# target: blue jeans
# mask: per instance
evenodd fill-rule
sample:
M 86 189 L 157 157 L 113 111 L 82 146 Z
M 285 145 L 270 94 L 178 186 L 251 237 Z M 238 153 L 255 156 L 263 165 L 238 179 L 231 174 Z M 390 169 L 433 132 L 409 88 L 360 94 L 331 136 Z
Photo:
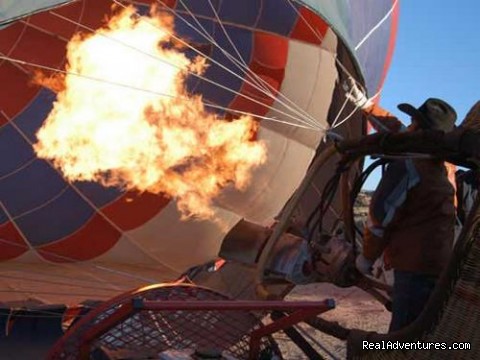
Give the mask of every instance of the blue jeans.
M 392 317 L 390 325 L 389 332 L 398 330 L 410 324 L 420 315 L 434 288 L 438 277 L 427 275 L 404 271 L 394 270 L 393 302 L 392 307 Z

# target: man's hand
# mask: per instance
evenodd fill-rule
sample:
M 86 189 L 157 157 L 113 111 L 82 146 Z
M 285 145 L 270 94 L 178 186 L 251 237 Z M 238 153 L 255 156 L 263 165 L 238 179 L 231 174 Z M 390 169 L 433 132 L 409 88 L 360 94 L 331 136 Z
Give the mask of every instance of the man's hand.
M 363 254 L 361 254 L 357 256 L 355 263 L 357 270 L 361 273 L 365 275 L 372 276 L 373 266 L 374 262 L 364 257 Z
M 364 110 L 372 106 L 373 104 L 372 100 L 367 98 L 366 94 L 360 89 L 353 78 L 349 77 L 343 82 L 343 87 L 346 93 L 346 98 L 350 101 L 356 106 Z

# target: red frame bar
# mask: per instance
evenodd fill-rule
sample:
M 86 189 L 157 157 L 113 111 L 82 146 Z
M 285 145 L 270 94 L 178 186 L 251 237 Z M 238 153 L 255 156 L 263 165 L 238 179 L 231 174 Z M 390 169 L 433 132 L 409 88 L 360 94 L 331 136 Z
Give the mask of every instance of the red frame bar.
M 215 301 L 194 301 L 190 302 L 180 301 L 145 301 L 141 299 L 132 299 L 130 303 L 125 303 L 116 311 L 99 323 L 87 330 L 81 340 L 80 349 L 80 359 L 89 359 L 91 344 L 97 339 L 113 327 L 137 311 L 174 311 L 178 310 L 191 311 L 206 311 L 210 310 L 225 311 L 292 311 L 294 312 L 259 329 L 252 331 L 250 338 L 250 359 L 257 359 L 260 350 L 261 338 L 292 326 L 309 318 L 314 317 L 335 307 L 335 302 L 331 299 L 327 299 L 323 301 L 249 301 L 237 300 Z
M 260 301 L 238 300 L 216 301 L 194 301 L 190 302 L 180 301 L 142 301 L 137 304 L 134 304 L 134 308 L 138 310 L 166 311 L 171 310 L 180 310 L 203 311 L 213 310 L 224 311 L 240 310 L 241 311 L 280 311 L 305 310 L 332 309 L 336 306 L 332 299 L 328 299 L 323 301 Z

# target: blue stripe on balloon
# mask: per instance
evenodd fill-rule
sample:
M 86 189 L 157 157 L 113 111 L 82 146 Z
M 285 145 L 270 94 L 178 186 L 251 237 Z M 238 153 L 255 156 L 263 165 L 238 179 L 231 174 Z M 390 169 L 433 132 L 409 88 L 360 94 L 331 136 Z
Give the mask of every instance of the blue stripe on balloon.
M 218 14 L 218 11 L 220 0 L 182 0 L 176 2 L 176 10 L 178 11 L 185 12 L 189 11 L 199 16 L 214 17 L 214 13 L 211 6 L 212 4 Z
M 259 30 L 269 31 L 279 35 L 288 36 L 295 26 L 298 16 L 297 12 L 292 7 L 292 3 L 289 1 L 267 0 L 263 0 L 261 6 L 261 12 L 258 20 L 256 26 Z
M 239 60 L 239 56 L 237 55 L 237 51 L 239 52 L 242 60 L 248 65 L 251 61 L 253 46 L 253 34 L 251 30 L 223 24 L 223 28 L 219 25 L 216 26 L 216 34 L 215 38 L 220 47 L 225 50 L 225 52 L 231 55 L 234 59 Z M 241 73 L 236 65 L 234 65 L 232 61 L 228 60 L 226 64 L 228 68 L 233 70 L 238 73 Z M 235 44 L 235 49 L 232 45 L 231 42 Z
M 34 160 L 31 164 L 27 163 L 35 157 L 32 147 L 11 125 L 5 125 L 0 132 L 0 176 L 12 174 L 0 180 L 0 199 L 13 217 L 17 216 L 43 205 L 57 196 L 63 197 L 62 193 L 68 185 L 59 172 L 54 169 L 46 162 L 42 160 Z M 33 143 L 37 141 L 35 135 L 52 109 L 53 102 L 56 98 L 54 93 L 46 89 L 42 89 L 23 112 L 18 115 L 13 121 L 29 139 Z M 120 197 L 121 193 L 118 189 L 106 188 L 97 183 L 75 183 L 82 193 L 97 207 L 101 207 Z M 6 221 L 6 215 L 1 212 L 0 217 L 0 224 Z M 17 172 L 14 171 L 22 166 L 27 165 Z M 80 197 L 78 202 L 85 202 Z
M 226 70 L 215 64 L 210 63 L 204 75 L 208 79 L 234 91 L 238 92 L 241 88 L 244 81 L 245 75 L 239 77 L 232 74 Z M 227 107 L 233 100 L 236 96 L 235 92 L 225 90 L 218 86 L 208 82 L 200 80 L 194 92 L 202 93 L 205 99 L 221 106 Z M 253 38 L 252 33 L 248 30 L 228 26 L 226 29 L 231 39 L 237 44 L 242 44 L 236 47 L 248 65 L 251 57 Z M 238 75 L 241 71 L 232 62 L 220 49 L 215 48 L 212 53 L 211 57 L 226 68 L 231 70 Z M 220 46 L 237 59 L 239 59 L 229 42 L 222 29 L 217 29 L 216 34 L 216 39 Z
M 258 19 L 260 6 L 262 2 L 261 0 L 242 1 L 236 0 L 223 0 L 220 7 L 219 16 L 222 21 L 230 23 L 239 24 L 250 27 L 253 27 Z
M 382 68 L 383 70 L 387 56 L 387 48 L 382 48 L 377 45 L 380 44 L 388 44 L 390 36 L 390 30 L 391 22 L 387 20 L 377 31 L 373 33 L 370 37 L 356 53 L 364 73 L 365 82 L 370 96 L 374 95 L 380 85 L 383 74 Z M 375 57 L 371 55 L 375 53 Z
M 36 142 L 36 133 L 47 117 L 53 106 L 53 102 L 56 97 L 52 91 L 45 89 L 41 89 L 37 95 L 32 101 L 26 109 L 15 117 L 14 122 L 29 139 L 32 143 Z
M 383 74 L 383 69 L 387 54 L 387 45 L 390 39 L 392 14 L 380 27 L 376 29 L 356 52 L 359 61 L 363 71 L 365 80 L 367 87 L 372 95 L 377 91 Z M 361 1 L 352 1 L 349 8 L 350 12 L 349 34 L 355 46 L 381 21 L 391 8 L 393 3 L 390 1 L 380 1 L 373 6 L 369 7 L 369 11 L 365 11 L 365 4 Z M 352 14 L 362 14 L 362 16 L 355 16 Z M 378 51 L 383 48 L 386 51 Z
M 43 205 L 56 196 L 66 187 L 66 184 L 60 175 L 48 164 L 44 161 L 36 159 L 33 163 L 14 174 L 2 180 L 0 188 L 0 198 L 2 202 L 8 210 L 11 216 L 15 217 L 30 210 Z
M 193 45 L 196 44 L 211 44 L 211 42 L 208 38 L 208 36 L 212 37 L 215 31 L 214 26 L 214 22 L 210 19 L 200 18 L 196 18 L 199 24 L 188 14 L 180 13 L 175 18 L 175 29 L 176 35 L 187 42 Z
M 107 188 L 97 183 L 93 182 L 75 182 L 74 186 L 93 203 L 96 207 L 101 208 L 101 207 L 110 203 L 120 197 L 124 193 L 117 188 L 113 187 L 109 187 Z
M 136 4 L 136 10 L 138 14 L 144 16 L 148 16 L 150 11 L 150 6 L 138 4 L 137 6 Z
M 30 243 L 34 246 L 44 245 L 54 241 L 59 240 L 73 233 L 81 228 L 94 214 L 94 210 L 72 189 L 68 188 L 63 194 L 50 203 L 43 207 L 16 219 L 17 224 Z
M 203 94 L 204 99 L 215 104 L 225 107 L 231 102 L 236 95 L 235 92 L 227 91 L 211 83 L 204 80 L 199 80 L 198 84 L 195 89 L 195 92 Z M 243 81 L 226 72 L 218 66 L 211 64 L 209 67 L 204 76 L 210 80 L 219 83 L 223 86 L 231 89 L 234 91 L 238 91 L 241 87 Z M 217 50 L 214 51 L 214 57 L 221 63 L 225 63 L 229 61 Z
M 8 222 L 9 219 L 7 215 L 3 210 L 4 209 L 0 208 L 0 226 Z
M 203 28 L 202 30 L 188 14 L 179 14 L 175 19 L 175 31 L 179 37 L 190 45 L 198 50 L 196 51 L 192 49 L 186 48 L 183 52 L 189 59 L 193 59 L 199 55 L 200 48 L 204 45 L 211 49 L 211 41 L 207 39 L 206 35 L 213 37 L 214 35 L 215 27 L 214 22 L 209 19 L 199 18 L 198 20 Z M 186 80 L 187 89 L 190 93 L 195 92 L 200 80 L 197 76 L 189 75 Z M 210 58 L 211 55 L 210 51 L 204 54 Z M 194 28 L 188 25 L 185 21 L 191 23 Z
M 2 178 L 22 167 L 35 157 L 32 147 L 11 124 L 5 124 L 0 130 L 0 183 Z

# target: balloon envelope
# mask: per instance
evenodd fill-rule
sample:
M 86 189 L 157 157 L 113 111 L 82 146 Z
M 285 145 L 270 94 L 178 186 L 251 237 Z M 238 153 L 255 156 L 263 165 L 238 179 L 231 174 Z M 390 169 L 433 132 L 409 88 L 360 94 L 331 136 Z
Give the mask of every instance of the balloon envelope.
M 271 224 L 300 183 L 317 151 L 322 150 L 323 131 L 301 128 L 267 120 L 271 118 L 293 122 L 283 114 L 289 110 L 279 92 L 317 121 L 318 127 L 327 128 L 342 110 L 338 120 L 345 119 L 352 109 L 350 105 L 343 109 L 344 95 L 339 82 L 348 72 L 363 82 L 371 96 L 379 90 L 388 68 L 394 44 L 398 6 L 397 1 L 337 0 L 308 0 L 296 2 L 285 0 L 164 1 L 165 10 L 174 15 L 176 33 L 209 58 L 205 76 L 209 81 L 190 76 L 187 81 L 188 91 L 203 95 L 204 101 L 234 111 L 248 112 L 257 116 L 261 126 L 257 135 L 267 146 L 268 161 L 254 172 L 251 185 L 244 192 L 227 189 L 215 202 L 215 211 L 223 226 L 210 221 L 183 220 L 173 201 L 160 195 L 131 193 L 89 182 L 67 182 L 51 164 L 36 157 L 32 148 L 37 132 L 53 107 L 56 95 L 49 90 L 32 84 L 33 64 L 56 69 L 64 69 L 66 42 L 78 31 L 98 28 L 111 10 L 112 2 L 104 0 L 61 1 L 7 1 L 0 11 L 0 76 L 3 85 L 0 89 L 0 269 L 2 276 L 0 300 L 9 301 L 32 298 L 47 302 L 74 302 L 88 298 L 104 299 L 130 288 L 147 283 L 172 280 L 188 268 L 215 258 L 226 233 L 242 218 L 264 225 Z M 318 202 L 322 186 L 333 172 L 333 160 L 315 180 L 298 209 L 297 220 L 304 221 Z M 273 99 L 253 87 L 247 75 L 239 70 L 232 57 L 246 64 L 249 70 L 265 82 L 276 95 Z M 336 130 L 345 136 L 358 136 L 365 132 L 365 126 L 358 112 Z M 139 13 L 147 13 L 151 1 L 135 1 Z M 328 215 L 331 219 L 338 217 L 339 204 L 335 201 Z M 192 57 L 196 55 L 192 49 L 185 49 L 186 54 Z

